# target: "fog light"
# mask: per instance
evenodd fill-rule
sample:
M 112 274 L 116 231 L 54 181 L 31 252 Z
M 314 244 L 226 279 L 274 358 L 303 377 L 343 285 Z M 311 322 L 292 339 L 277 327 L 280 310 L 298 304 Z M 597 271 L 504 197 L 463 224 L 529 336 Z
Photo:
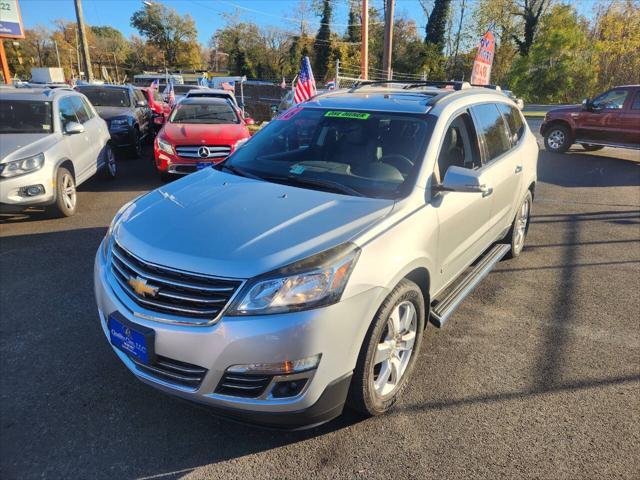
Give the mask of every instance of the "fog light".
M 279 398 L 292 397 L 298 395 L 303 389 L 307 381 L 306 377 L 301 379 L 293 380 L 277 382 L 271 391 L 271 395 L 275 398 Z
M 28 196 L 30 197 L 40 195 L 46 192 L 45 191 L 43 184 L 39 184 L 37 185 L 33 185 L 19 188 L 19 195 L 22 196 Z
M 228 368 L 226 372 L 233 373 L 243 373 L 250 372 L 255 373 L 278 374 L 284 374 L 297 373 L 317 368 L 321 357 L 321 353 L 316 355 L 297 360 L 289 360 L 277 363 L 258 363 L 242 365 L 235 365 Z

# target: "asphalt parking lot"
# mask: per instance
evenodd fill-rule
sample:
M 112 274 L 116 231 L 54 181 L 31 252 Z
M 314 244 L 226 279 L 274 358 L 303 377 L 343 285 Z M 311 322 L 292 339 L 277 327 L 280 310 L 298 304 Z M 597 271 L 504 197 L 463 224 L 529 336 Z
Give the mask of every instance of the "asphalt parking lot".
M 80 187 L 78 215 L 67 219 L 50 219 L 39 213 L 0 216 L 0 307 L 1 477 L 9 478 L 213 478 L 638 478 L 640 462 L 640 153 L 610 149 L 586 154 L 577 146 L 566 156 L 540 152 L 539 180 L 527 246 L 519 260 L 502 261 L 440 331 L 429 327 L 412 383 L 396 410 L 387 416 L 364 420 L 349 412 L 327 425 L 299 433 L 263 430 L 219 420 L 203 409 L 168 397 L 137 381 L 115 357 L 101 331 L 93 299 L 92 272 L 94 254 L 115 211 L 128 200 L 160 184 L 148 158 L 121 161 L 119 176 L 113 183 L 98 178 Z

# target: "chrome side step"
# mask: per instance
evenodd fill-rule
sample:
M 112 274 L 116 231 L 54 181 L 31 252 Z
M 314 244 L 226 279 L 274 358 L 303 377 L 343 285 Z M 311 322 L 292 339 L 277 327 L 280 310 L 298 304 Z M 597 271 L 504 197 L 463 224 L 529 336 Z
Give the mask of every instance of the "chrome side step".
M 430 320 L 436 327 L 442 327 L 446 321 L 463 301 L 486 276 L 501 259 L 508 253 L 511 248 L 510 244 L 497 244 L 486 253 L 473 268 L 470 272 L 466 274 L 444 298 L 432 302 Z

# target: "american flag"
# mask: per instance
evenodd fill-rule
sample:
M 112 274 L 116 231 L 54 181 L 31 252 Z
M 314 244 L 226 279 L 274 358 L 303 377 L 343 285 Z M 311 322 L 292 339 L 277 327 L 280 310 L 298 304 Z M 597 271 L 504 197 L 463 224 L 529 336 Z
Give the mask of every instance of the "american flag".
M 294 101 L 296 104 L 301 103 L 316 95 L 316 85 L 308 56 L 305 56 L 302 61 L 301 68 L 295 88 L 294 97 Z
M 173 107 L 175 103 L 175 95 L 174 91 L 173 82 L 170 80 L 165 89 L 163 93 L 167 95 L 167 102 L 171 108 L 172 107 Z
M 159 88 L 159 79 L 156 78 L 151 82 L 150 87 L 152 89 L 158 90 Z
M 222 82 L 221 85 L 222 89 L 234 92 L 235 90 L 235 83 L 234 81 L 231 81 L 227 82 Z

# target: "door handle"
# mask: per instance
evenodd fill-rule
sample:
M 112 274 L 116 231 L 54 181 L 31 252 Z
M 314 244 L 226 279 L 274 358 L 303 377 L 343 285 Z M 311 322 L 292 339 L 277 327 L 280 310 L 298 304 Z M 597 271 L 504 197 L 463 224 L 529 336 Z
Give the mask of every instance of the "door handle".
M 522 165 L 517 165 L 519 166 L 516 166 L 515 170 L 515 174 L 517 174 L 521 173 L 523 169 Z
M 482 198 L 490 196 L 493 192 L 493 188 L 492 187 L 483 185 L 482 187 L 481 185 Z

